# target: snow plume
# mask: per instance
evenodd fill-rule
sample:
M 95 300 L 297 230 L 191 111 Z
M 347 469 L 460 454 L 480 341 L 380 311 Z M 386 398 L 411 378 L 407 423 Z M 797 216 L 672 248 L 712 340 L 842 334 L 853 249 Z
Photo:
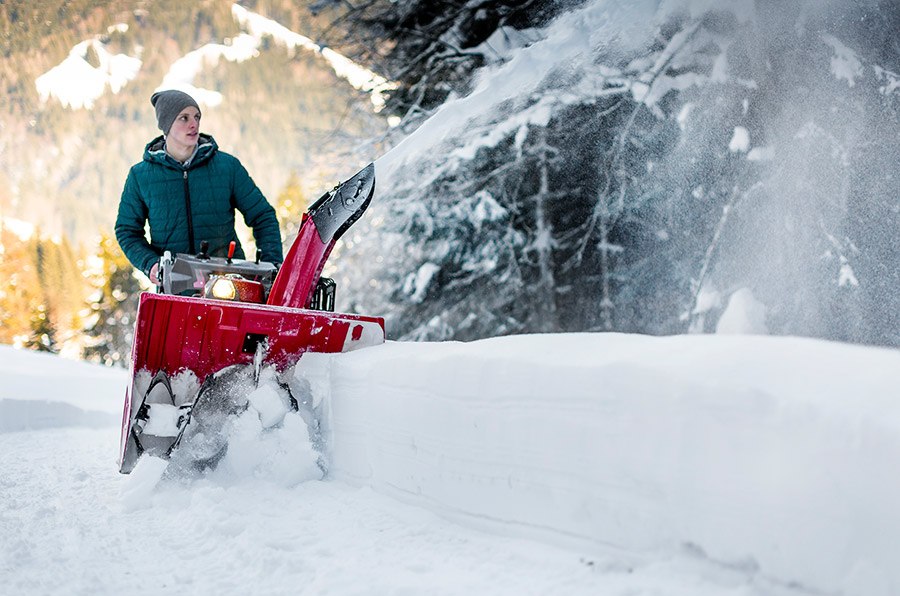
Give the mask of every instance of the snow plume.
M 482 329 L 481 334 L 538 329 L 510 309 L 548 295 L 539 285 L 553 279 L 558 297 L 544 303 L 542 320 L 557 318 L 560 330 L 599 329 L 666 333 L 698 328 L 693 314 L 706 285 L 718 289 L 725 302 L 741 288 L 752 292 L 771 332 L 900 345 L 900 320 L 886 313 L 900 311 L 900 274 L 889 264 L 900 260 L 896 235 L 900 178 L 892 173 L 900 156 L 900 78 L 894 65 L 900 58 L 895 41 L 900 19 L 889 2 L 676 0 L 628 3 L 592 0 L 523 37 L 521 47 L 477 73 L 471 94 L 450 99 L 426 122 L 378 162 L 380 189 L 391 188 L 393 229 L 415 234 L 414 263 L 404 258 L 384 259 L 403 279 L 427 262 L 441 267 L 440 279 L 473 285 L 454 268 L 459 261 L 478 258 L 479 248 L 438 252 L 438 244 L 493 243 L 511 256 L 483 286 L 484 295 L 467 294 L 502 323 Z M 510 215 L 494 233 L 475 238 L 465 222 L 453 217 L 453 206 L 477 192 L 490 192 Z M 439 315 L 452 327 L 448 314 L 462 302 L 434 306 L 410 302 L 398 321 L 420 316 L 421 325 Z M 517 282 L 521 290 L 496 289 L 500 278 Z M 716 319 L 707 315 L 704 330 L 714 331 Z M 440 287 L 432 295 L 458 301 Z M 460 309 L 460 316 L 478 311 L 471 303 Z M 550 242 L 536 244 L 539 232 Z
M 417 131 L 379 161 L 380 173 L 390 185 L 390 175 L 405 163 L 412 161 L 435 145 L 447 142 L 458 147 L 457 157 L 470 158 L 474 147 L 495 145 L 505 137 L 530 124 L 545 124 L 548 117 L 563 105 L 580 100 L 576 95 L 538 96 L 536 103 L 528 100 L 535 92 L 535 86 L 559 71 L 560 65 L 567 65 L 572 73 L 581 70 L 585 63 L 593 60 L 593 48 L 601 48 L 609 44 L 624 45 L 619 51 L 633 50 L 647 42 L 655 29 L 654 2 L 647 0 L 625 6 L 620 3 L 600 1 L 561 16 L 533 43 L 529 37 L 519 40 L 523 45 L 505 63 L 479 72 L 472 93 L 462 98 L 452 98 L 442 106 L 436 115 L 424 123 Z M 484 125 L 467 134 L 460 129 L 466 121 L 488 120 Z M 595 78 L 584 85 L 598 85 L 600 81 Z M 533 105 L 523 109 L 522 103 Z
M 742 92 L 737 86 L 703 89 L 698 100 L 707 106 L 690 121 L 682 143 L 715 142 L 715 128 L 735 127 L 729 150 L 747 151 L 745 159 L 737 154 L 719 162 L 734 170 L 721 182 L 712 201 L 719 209 L 720 236 L 709 245 L 707 278 L 696 281 L 713 283 L 730 294 L 749 286 L 764 306 L 770 328 L 781 333 L 822 336 L 839 339 L 896 343 L 873 330 L 880 325 L 867 314 L 867 304 L 882 293 L 880 280 L 872 277 L 865 288 L 844 281 L 863 277 L 881 262 L 884 248 L 870 241 L 869 227 L 885 225 L 871 219 L 870 203 L 893 202 L 889 171 L 875 164 L 897 162 L 896 125 L 883 106 L 873 44 L 865 39 L 874 32 L 855 23 L 876 17 L 879 3 L 848 4 L 807 2 L 783 4 L 759 2 L 750 27 L 739 29 L 727 51 L 730 72 L 753 82 Z M 723 112 L 712 105 L 724 100 L 732 106 Z M 861 241 L 870 246 L 862 253 Z
M 866 288 L 848 282 L 883 260 L 883 247 L 872 244 L 864 255 L 859 244 L 868 236 L 867 227 L 884 225 L 871 220 L 867 203 L 893 202 L 888 173 L 874 163 L 896 161 L 896 118 L 883 110 L 885 96 L 879 91 L 878 43 L 868 38 L 885 36 L 896 26 L 875 23 L 892 12 L 886 3 L 797 2 L 789 3 L 758 1 L 742 14 L 729 9 L 705 13 L 698 39 L 715 40 L 721 52 L 712 68 L 721 68 L 722 78 L 674 98 L 677 104 L 689 100 L 694 108 L 683 123 L 680 147 L 659 165 L 659 174 L 676 174 L 686 186 L 675 191 L 695 193 L 702 188 L 704 197 L 682 203 L 682 209 L 709 209 L 718 212 L 711 220 L 717 233 L 707 237 L 701 262 L 703 276 L 692 275 L 695 291 L 708 282 L 731 296 L 751 290 L 758 299 L 753 316 L 766 313 L 758 326 L 779 333 L 820 336 L 844 340 L 897 343 L 873 330 L 879 326 L 866 306 L 883 293 L 881 280 L 871 277 Z M 710 24 L 727 29 L 725 40 Z M 878 187 L 874 195 L 861 189 Z M 730 18 L 744 24 L 728 25 Z
M 203 392 L 195 375 L 187 370 L 170 378 L 175 405 L 193 404 L 190 421 L 169 461 L 145 453 L 121 489 L 122 503 L 127 510 L 146 506 L 150 495 L 161 481 L 191 483 L 202 479 L 224 487 L 249 481 L 265 481 L 289 488 L 305 481 L 321 479 L 326 466 L 319 426 L 322 405 L 313 395 L 313 386 L 308 379 L 315 378 L 317 361 L 312 357 L 308 367 L 305 363 L 281 373 L 270 367 L 262 367 L 256 375 L 245 365 L 226 367 L 205 380 Z M 163 437 L 174 437 L 179 434 L 177 407 L 154 402 L 149 409 L 149 418 L 143 428 L 143 433 Z M 141 370 L 136 374 L 133 395 L 144 396 L 150 383 L 150 374 Z M 195 462 L 218 457 L 215 467 L 198 467 Z M 291 395 L 297 403 L 298 409 L 292 408 Z

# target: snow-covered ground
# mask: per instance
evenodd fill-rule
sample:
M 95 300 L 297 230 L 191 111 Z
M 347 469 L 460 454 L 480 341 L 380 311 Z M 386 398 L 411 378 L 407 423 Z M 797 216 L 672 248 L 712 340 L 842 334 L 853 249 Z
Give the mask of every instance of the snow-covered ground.
M 306 355 L 294 375 L 324 405 L 329 473 L 325 479 L 310 461 L 308 436 L 299 416 L 290 415 L 282 428 L 265 432 L 251 415 L 240 417 L 229 452 L 219 469 L 203 476 L 160 475 L 154 460 L 142 460 L 130 477 L 117 474 L 119 408 L 127 378 L 124 372 L 0 346 L 0 470 L 0 574 L 6 591 L 17 594 L 226 593 L 295 594 L 446 594 L 781 595 L 832 594 L 883 596 L 900 593 L 900 518 L 896 515 L 900 481 L 894 469 L 900 457 L 900 352 L 793 338 L 741 336 L 690 336 L 659 338 L 613 334 L 575 334 L 499 338 L 470 343 L 394 343 L 342 355 Z

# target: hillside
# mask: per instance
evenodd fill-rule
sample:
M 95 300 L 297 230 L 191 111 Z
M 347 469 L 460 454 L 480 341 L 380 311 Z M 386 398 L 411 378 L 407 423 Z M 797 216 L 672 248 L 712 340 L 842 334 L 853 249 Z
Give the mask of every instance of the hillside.
M 149 6 L 143 2 L 42 2 L 39 8 L 19 0 L 0 6 L 3 61 L 0 76 L 0 216 L 30 221 L 44 233 L 64 234 L 76 244 L 93 243 L 99 231 L 111 229 L 121 188 L 129 167 L 140 159 L 144 145 L 159 133 L 148 98 L 157 87 L 183 81 L 184 65 L 200 53 L 218 57 L 195 63 L 191 83 L 204 91 L 198 99 L 204 110 L 203 130 L 213 135 L 224 150 L 237 154 L 273 203 L 295 173 L 305 191 L 317 192 L 372 155 L 350 153 L 362 142 L 386 128 L 365 93 L 352 87 L 319 52 L 287 45 L 273 36 L 255 32 L 232 2 L 218 0 L 190 3 L 162 0 Z

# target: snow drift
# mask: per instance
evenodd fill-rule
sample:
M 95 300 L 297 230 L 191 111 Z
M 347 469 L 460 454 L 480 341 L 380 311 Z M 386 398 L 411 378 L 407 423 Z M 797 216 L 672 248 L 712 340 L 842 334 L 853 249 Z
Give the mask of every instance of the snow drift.
M 120 423 L 122 408 L 121 399 L 124 395 L 125 370 L 88 366 L 81 362 L 62 359 L 50 354 L 22 351 L 0 345 L 0 369 L 4 379 L 0 386 L 0 433 L 28 430 L 74 426 L 103 427 Z
M 342 355 L 306 354 L 294 377 L 324 406 L 331 483 L 370 488 L 458 523 L 504 536 L 521 537 L 603 556 L 667 560 L 687 553 L 780 588 L 777 593 L 813 590 L 850 596 L 885 596 L 900 591 L 897 503 L 900 481 L 892 471 L 900 456 L 900 352 L 804 339 L 742 336 L 682 336 L 661 338 L 618 334 L 570 334 L 496 338 L 470 343 L 395 343 Z M 29 411 L 56 411 L 60 402 L 75 411 L 111 414 L 126 381 L 125 373 L 6 348 L 1 366 L 8 381 L 0 398 L 1 434 L 30 427 L 30 419 L 9 406 L 11 398 L 34 405 Z M 191 489 L 206 494 L 215 486 L 256 485 L 253 498 L 300 488 L 318 476 L 305 473 L 310 464 L 302 430 L 296 424 L 265 436 L 260 448 L 251 447 L 257 428 L 243 420 L 232 462 Z M 166 484 L 128 485 L 132 477 L 121 477 L 124 515 L 148 516 L 136 499 L 152 504 Z M 93 481 L 113 487 L 117 425 L 108 423 L 108 475 Z M 180 516 L 206 516 L 206 496 L 198 499 L 200 509 L 190 506 Z M 19 548 L 39 539 L 12 530 Z M 83 418 L 69 416 L 56 425 L 83 426 Z M 178 513 L 192 498 L 173 496 Z M 292 507 L 282 512 L 265 510 L 260 515 L 296 515 Z M 294 471 L 287 460 L 302 454 Z M 85 436 L 67 431 L 66 441 Z M 15 474 L 3 490 L 14 490 Z
M 659 338 L 610 334 L 503 337 L 471 343 L 394 344 L 331 359 L 330 388 L 333 477 L 369 486 L 466 524 L 570 544 L 605 546 L 646 552 L 696 549 L 716 561 L 757 571 L 770 578 L 822 590 L 861 595 L 896 594 L 900 588 L 899 520 L 894 513 L 900 479 L 889 471 L 900 458 L 900 354 L 893 351 L 790 338 L 698 336 Z

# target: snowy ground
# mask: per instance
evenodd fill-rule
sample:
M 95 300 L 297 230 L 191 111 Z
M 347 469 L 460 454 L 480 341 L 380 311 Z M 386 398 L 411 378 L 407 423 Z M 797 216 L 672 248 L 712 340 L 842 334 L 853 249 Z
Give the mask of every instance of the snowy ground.
M 792 338 L 733 336 L 645 337 L 610 334 L 505 337 L 468 344 L 392 344 L 340 356 L 305 356 L 296 376 L 324 406 L 330 474 L 322 480 L 301 419 L 290 414 L 282 427 L 265 433 L 251 414 L 237 420 L 229 453 L 218 470 L 202 477 L 163 475 L 157 461 L 143 460 L 131 476 L 119 476 L 116 464 L 121 404 L 127 380 L 123 372 L 0 346 L 0 592 L 19 595 L 74 594 L 420 594 L 675 596 L 798 596 L 802 595 L 893 596 L 900 593 L 900 474 L 900 352 Z M 591 39 L 621 39 L 641 45 L 653 31 L 657 3 L 619 4 L 595 2 L 550 26 L 543 42 L 523 43 L 514 57 L 481 76 L 472 95 L 452 100 L 415 134 L 378 161 L 381 190 L 400 167 L 467 126 L 470 118 L 514 97 L 531 95 L 544 74 L 575 59 L 594 64 Z M 450 158 L 503 138 L 495 130 L 522 130 L 547 118 L 549 105 L 569 97 L 554 93 L 485 133 L 474 127 Z M 736 130 L 733 151 L 751 149 Z
M 119 408 L 127 376 L 122 372 L 0 346 L 0 431 L 0 567 L 5 592 L 19 594 L 223 593 L 308 594 L 450 594 L 773 595 L 838 594 L 876 596 L 900 592 L 900 520 L 896 514 L 900 482 L 893 470 L 900 455 L 900 352 L 799 339 L 737 336 L 644 337 L 611 334 L 504 337 L 472 343 L 392 344 L 344 355 L 307 357 L 296 379 L 308 382 L 327 411 L 329 477 L 320 480 L 299 416 L 273 432 L 263 432 L 246 416 L 235 428 L 232 448 L 219 470 L 202 477 L 179 475 L 157 478 L 151 461 L 143 461 L 130 477 L 116 472 Z

